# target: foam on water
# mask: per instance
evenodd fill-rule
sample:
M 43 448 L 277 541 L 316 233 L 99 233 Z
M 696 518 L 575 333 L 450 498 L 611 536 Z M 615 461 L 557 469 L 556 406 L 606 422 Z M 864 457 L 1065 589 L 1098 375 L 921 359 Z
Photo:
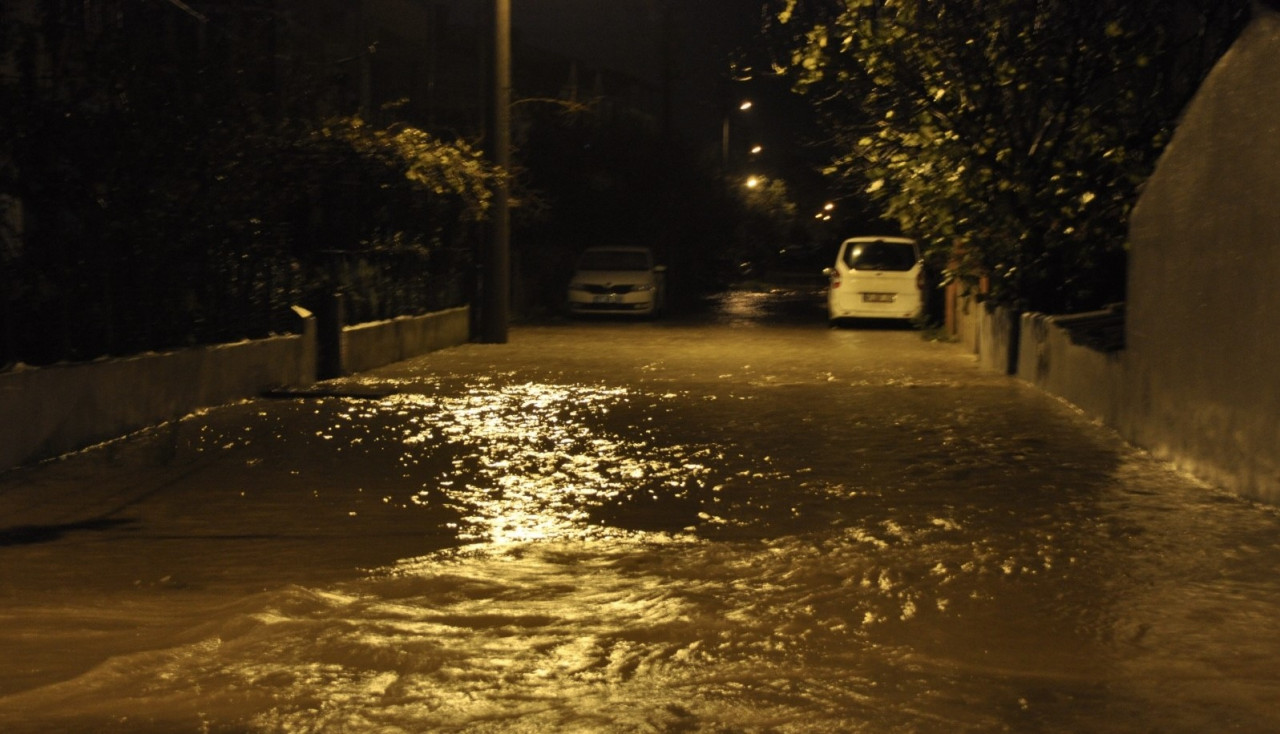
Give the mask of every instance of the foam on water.
M 1008 382 L 959 370 L 949 352 L 925 351 L 914 334 L 748 332 L 748 340 L 707 344 L 702 336 L 662 331 L 646 342 L 621 331 L 608 350 L 645 366 L 623 387 L 608 379 L 620 369 L 598 353 L 598 344 L 549 332 L 517 367 L 493 368 L 489 352 L 473 346 L 450 353 L 447 379 L 416 363 L 360 380 L 390 396 L 377 400 L 325 399 L 229 406 L 4 482 L 4 509 L 56 538 L 4 546 L 0 728 L 6 732 L 681 731 L 996 731 L 1264 730 L 1279 719 L 1271 661 L 1280 654 L 1280 516 L 1188 481 L 1061 406 Z M 56 501 L 71 488 L 82 512 L 113 523 L 89 523 Z M 922 349 L 913 373 L 884 353 Z M 802 340 L 822 339 L 823 359 L 816 358 Z

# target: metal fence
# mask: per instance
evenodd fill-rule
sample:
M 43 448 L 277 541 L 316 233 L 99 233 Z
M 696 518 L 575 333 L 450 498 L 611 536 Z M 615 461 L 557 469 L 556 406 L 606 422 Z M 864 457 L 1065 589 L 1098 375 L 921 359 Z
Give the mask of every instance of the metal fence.
M 297 327 L 293 305 L 314 308 L 333 292 L 343 293 L 347 324 L 419 314 L 461 305 L 468 301 L 468 259 L 455 254 L 420 250 L 376 251 L 325 252 L 305 262 L 283 253 L 173 257 L 162 263 L 142 257 L 117 256 L 110 262 L 73 262 L 42 268 L 21 260 L 0 269 L 0 370 L 21 363 L 35 366 L 119 356 L 205 344 L 230 342 L 292 332 Z

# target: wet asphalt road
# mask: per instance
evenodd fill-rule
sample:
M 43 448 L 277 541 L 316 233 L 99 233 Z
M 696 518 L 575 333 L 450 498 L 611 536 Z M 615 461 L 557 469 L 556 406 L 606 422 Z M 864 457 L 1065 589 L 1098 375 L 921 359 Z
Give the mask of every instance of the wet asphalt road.
M 0 476 L 0 728 L 5 731 L 236 732 L 470 731 L 828 731 L 1265 732 L 1280 727 L 1280 514 L 1177 475 L 1062 403 L 1006 377 L 985 372 L 960 348 L 900 327 L 829 329 L 813 293 L 731 291 L 700 317 L 647 322 L 598 320 L 519 325 L 506 345 L 464 345 L 335 382 L 311 397 L 254 400 L 215 409 L 41 466 Z

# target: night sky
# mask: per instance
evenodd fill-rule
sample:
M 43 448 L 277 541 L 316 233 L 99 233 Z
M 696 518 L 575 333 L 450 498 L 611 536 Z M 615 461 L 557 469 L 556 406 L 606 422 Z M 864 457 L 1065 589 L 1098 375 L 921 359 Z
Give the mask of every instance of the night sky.
M 739 49 L 759 46 L 763 0 L 511 0 L 514 29 L 518 42 L 572 56 L 591 64 L 623 71 L 657 84 L 663 72 L 663 41 L 662 5 L 670 1 L 674 15 L 668 40 L 671 50 L 670 71 L 673 72 L 677 104 L 723 106 L 723 97 L 734 95 L 725 89 L 730 57 Z M 491 11 L 493 0 L 451 0 L 452 14 L 459 19 L 472 19 L 478 23 Z
M 656 80 L 661 68 L 662 25 L 661 20 L 663 0 L 511 0 L 514 31 L 527 43 Z M 687 76 L 701 77 L 722 72 L 723 61 L 734 48 L 750 43 L 752 35 L 760 26 L 761 0 L 665 0 L 672 4 L 675 17 L 673 39 L 677 63 Z M 492 0 L 453 0 L 455 12 L 476 17 L 492 6 Z
M 751 83 L 730 82 L 730 59 L 750 56 L 759 72 L 768 54 L 761 36 L 766 0 L 510 0 L 517 43 L 553 51 L 593 64 L 622 71 L 658 84 L 663 72 L 663 5 L 670 3 L 674 15 L 667 40 L 671 49 L 670 70 L 673 74 L 673 119 L 682 136 L 698 145 L 718 150 L 724 113 L 730 109 L 735 144 L 759 143 L 767 147 L 760 159 L 761 173 L 785 177 L 799 198 L 822 198 L 828 195 L 813 170 L 823 162 L 824 154 L 810 143 L 819 137 L 806 101 L 788 92 L 785 80 L 757 75 Z M 451 0 L 451 15 L 460 22 L 488 23 L 495 0 Z M 750 98 L 757 104 L 748 115 L 734 111 L 740 99 Z
M 513 13 L 516 23 L 531 44 L 543 44 L 608 65 L 656 77 L 660 67 L 662 36 L 660 3 L 648 0 L 513 0 Z M 760 0 L 686 0 L 675 4 L 672 35 L 677 71 L 686 77 L 714 76 L 724 71 L 725 59 L 733 49 L 749 43 L 758 26 Z
M 751 58 L 759 72 L 768 54 L 761 37 L 765 0 L 669 0 L 675 12 L 670 36 L 676 124 L 693 140 L 718 140 L 724 109 L 735 109 L 740 99 L 752 98 L 757 106 L 747 115 L 734 114 L 735 142 L 746 143 L 749 136 L 767 148 L 762 164 L 773 162 L 774 172 L 790 179 L 794 187 L 809 188 L 817 184 L 812 180 L 801 181 L 798 168 L 810 169 L 821 156 L 808 144 L 818 136 L 807 103 L 787 91 L 785 80 L 763 78 L 759 73 L 752 83 L 730 82 L 730 58 L 745 56 Z M 582 58 L 589 62 L 623 70 L 656 82 L 662 74 L 662 0 L 512 0 L 513 23 L 524 42 Z

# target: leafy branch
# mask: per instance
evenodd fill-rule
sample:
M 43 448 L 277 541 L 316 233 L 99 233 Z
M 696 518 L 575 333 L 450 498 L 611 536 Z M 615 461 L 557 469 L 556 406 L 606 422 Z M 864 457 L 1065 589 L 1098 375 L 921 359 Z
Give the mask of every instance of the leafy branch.
M 776 0 L 771 31 L 778 42 L 778 66 L 823 114 L 838 148 L 827 171 L 839 180 L 854 183 L 906 232 L 922 239 L 936 256 L 951 261 L 954 275 L 971 283 L 989 278 L 991 299 L 1018 307 L 1053 312 L 1085 310 L 1124 298 L 1127 215 L 1183 107 L 1199 82 L 1248 19 L 1247 0 L 1100 0 L 1091 4 L 1058 0 L 937 0 L 899 3 L 882 0 Z

